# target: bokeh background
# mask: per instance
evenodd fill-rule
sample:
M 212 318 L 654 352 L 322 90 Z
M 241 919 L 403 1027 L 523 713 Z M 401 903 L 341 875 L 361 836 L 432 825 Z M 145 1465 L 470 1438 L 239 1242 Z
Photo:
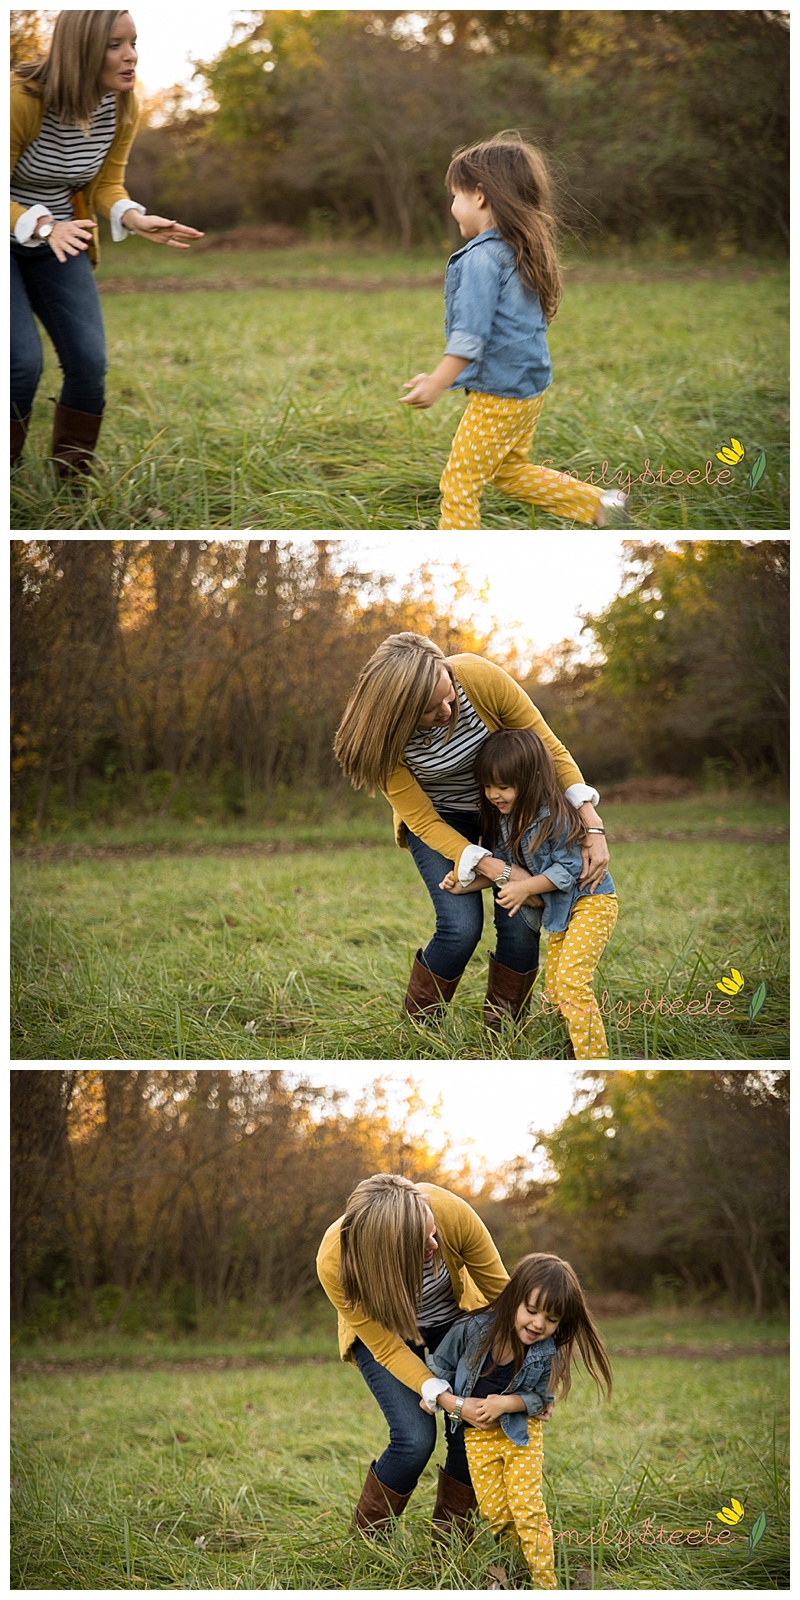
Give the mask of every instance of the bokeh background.
M 188 11 L 146 4 L 136 9 L 142 118 L 128 168 L 129 193 L 152 210 L 206 231 L 192 251 L 159 250 L 136 239 L 112 246 L 104 223 L 99 277 L 111 361 L 99 476 L 87 500 L 54 496 L 46 464 L 56 368 L 50 352 L 33 416 L 27 468 L 13 478 L 12 527 L 32 532 L 50 529 L 431 529 L 438 522 L 438 482 L 463 402 L 455 392 L 419 416 L 398 405 L 405 378 L 434 366 L 441 350 L 443 277 L 448 254 L 461 243 L 442 181 L 454 148 L 514 127 L 545 150 L 554 168 L 566 292 L 550 333 L 555 379 L 536 442 L 537 458 L 593 482 L 631 481 L 634 524 L 645 531 L 770 530 L 788 528 L 788 12 L 720 10 Z M 55 12 L 11 11 L 11 61 L 27 60 L 46 45 Z M 484 527 L 530 528 L 532 511 L 488 490 L 482 503 Z M 536 526 L 557 529 L 559 520 L 537 510 Z
M 315 1279 L 318 1242 L 361 1177 L 383 1169 L 447 1186 L 478 1209 L 509 1268 L 530 1249 L 552 1249 L 576 1266 L 612 1359 L 615 1394 L 602 1406 L 581 1370 L 545 1436 L 545 1495 L 554 1530 L 559 1588 L 772 1590 L 788 1587 L 788 1070 L 671 1070 L 577 1072 L 551 1064 L 546 1079 L 523 1068 L 452 1065 L 348 1086 L 347 1071 L 82 1068 L 11 1072 L 12 1404 L 12 1585 L 24 1589 L 486 1589 L 499 1562 L 513 1575 L 514 1553 L 482 1531 L 473 1544 L 432 1555 L 430 1533 L 436 1463 L 430 1463 L 400 1525 L 380 1543 L 353 1538 L 349 1523 L 365 1470 L 383 1447 L 385 1425 L 358 1373 L 338 1359 L 335 1315 Z M 495 1107 L 488 1165 L 477 1104 L 465 1113 L 475 1142 L 463 1145 L 465 1078 Z

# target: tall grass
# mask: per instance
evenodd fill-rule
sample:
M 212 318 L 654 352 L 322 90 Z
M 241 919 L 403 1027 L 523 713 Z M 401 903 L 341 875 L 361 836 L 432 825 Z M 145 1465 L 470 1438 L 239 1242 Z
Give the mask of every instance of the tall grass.
M 13 1059 L 473 1060 L 559 1059 L 566 1037 L 541 1000 L 540 978 L 528 1020 L 490 1039 L 480 1023 L 487 948 L 494 948 L 488 928 L 442 1024 L 417 1027 L 401 1016 L 401 1002 L 413 953 L 432 933 L 429 899 L 407 855 L 391 846 L 360 849 L 343 842 L 341 848 L 260 855 L 138 858 L 19 859 L 13 865 L 12 998 Z M 620 900 L 620 919 L 599 967 L 596 992 L 603 995 L 612 1060 L 779 1060 L 788 1058 L 788 912 L 785 850 L 778 844 L 733 842 L 717 832 L 711 838 L 615 840 L 613 868 Z M 743 973 L 746 985 L 729 1007 L 716 985 L 733 965 Z M 768 992 L 763 1010 L 751 1022 L 747 1003 L 762 981 Z M 657 830 L 659 807 L 651 808 L 651 826 Z
M 350 1532 L 350 1515 L 367 1467 L 385 1445 L 385 1424 L 357 1372 L 334 1361 L 321 1365 L 296 1364 L 239 1372 L 98 1372 L 18 1380 L 12 1404 L 12 1588 L 349 1589 L 484 1589 L 498 1559 L 514 1571 L 514 1555 L 482 1529 L 474 1545 L 436 1552 L 430 1546 L 430 1516 L 435 1490 L 435 1464 L 429 1465 L 401 1523 L 388 1539 L 365 1543 Z M 788 1586 L 787 1405 L 786 1361 L 774 1358 L 720 1360 L 718 1351 L 692 1360 L 614 1357 L 615 1393 L 610 1404 L 597 1405 L 592 1384 L 580 1377 L 545 1433 L 545 1496 L 555 1531 L 559 1588 L 572 1588 L 579 1568 L 594 1565 L 597 1586 L 625 1589 L 770 1589 Z M 710 1528 L 712 1540 L 723 1530 L 715 1515 L 733 1493 L 745 1507 L 744 1522 L 729 1541 L 691 1546 L 668 1535 Z M 767 1513 L 766 1534 L 749 1555 L 747 1532 L 761 1510 Z M 604 1519 L 609 1543 L 599 1543 Z
M 305 249 L 255 256 L 204 255 L 166 264 L 163 253 L 133 246 L 124 253 L 105 250 L 100 278 L 109 290 L 122 275 L 129 290 L 103 295 L 111 367 L 98 480 L 83 497 L 55 488 L 47 462 L 51 405 L 61 383 L 51 350 L 36 405 L 26 460 L 12 485 L 11 526 L 16 529 L 425 529 L 437 526 L 439 479 L 464 397 L 448 394 L 428 413 L 398 405 L 404 378 L 435 363 L 443 345 L 441 289 L 426 286 L 442 274 L 443 257 L 397 258 Z M 786 352 L 787 277 L 780 267 L 670 272 L 664 277 L 604 263 L 574 276 L 551 334 L 555 378 L 531 457 L 582 476 L 624 474 L 658 473 L 724 471 L 715 453 L 733 434 L 748 450 L 732 484 L 633 486 L 632 503 L 639 527 L 650 530 L 776 529 L 788 527 Z M 486 490 L 482 520 L 487 528 L 531 527 L 531 509 Z M 767 473 L 749 497 L 747 470 L 762 448 L 768 455 Z M 536 510 L 537 528 L 571 526 Z M 184 285 L 183 294 L 162 287 L 169 280 Z

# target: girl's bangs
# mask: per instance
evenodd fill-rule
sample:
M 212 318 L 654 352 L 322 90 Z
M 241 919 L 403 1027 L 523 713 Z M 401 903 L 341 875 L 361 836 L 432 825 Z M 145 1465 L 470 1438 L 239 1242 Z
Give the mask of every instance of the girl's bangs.
M 491 785 L 516 788 L 520 786 L 519 760 L 515 756 L 515 751 L 509 748 L 507 742 L 503 741 L 502 748 L 486 754 L 480 749 L 473 768 L 478 783 L 484 788 Z
M 473 192 L 476 185 L 476 179 L 470 163 L 470 152 L 461 152 L 452 158 L 445 177 L 445 187 L 454 190 L 462 190 L 466 192 Z
M 526 1299 L 536 1294 L 537 1308 L 561 1323 L 575 1305 L 575 1295 L 560 1261 L 538 1263 L 528 1279 Z

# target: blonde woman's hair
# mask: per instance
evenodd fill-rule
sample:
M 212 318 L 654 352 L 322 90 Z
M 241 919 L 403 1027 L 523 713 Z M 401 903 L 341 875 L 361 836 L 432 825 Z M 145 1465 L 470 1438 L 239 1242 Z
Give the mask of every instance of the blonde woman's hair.
M 44 100 L 46 109 L 66 125 L 88 128 L 94 111 L 103 96 L 99 81 L 105 61 L 107 47 L 119 18 L 129 14 L 126 10 L 67 11 L 59 12 L 48 53 L 38 61 L 15 68 L 15 75 L 24 81 L 29 92 Z M 121 91 L 116 94 L 118 127 L 128 127 L 135 119 L 135 101 L 133 91 Z
M 544 316 L 549 323 L 555 317 L 562 294 L 562 285 L 557 253 L 558 225 L 554 210 L 552 183 L 547 163 L 542 153 L 512 130 L 454 153 L 445 178 L 447 188 L 467 193 L 483 192 L 498 232 L 514 251 L 518 271 L 524 284 L 538 295 Z
M 416 1313 L 422 1296 L 427 1200 L 410 1180 L 395 1174 L 376 1174 L 360 1182 L 348 1199 L 340 1234 L 340 1285 L 349 1308 L 361 1307 L 371 1319 L 403 1339 L 421 1343 Z
M 454 675 L 443 652 L 433 641 L 415 633 L 405 632 L 387 637 L 362 669 L 346 707 L 334 740 L 334 754 L 355 789 L 365 787 L 371 795 L 378 788 L 383 790 L 399 763 L 406 745 L 418 726 L 444 669 L 455 687 Z M 458 699 L 456 695 L 447 733 L 448 739 L 455 729 L 458 713 Z

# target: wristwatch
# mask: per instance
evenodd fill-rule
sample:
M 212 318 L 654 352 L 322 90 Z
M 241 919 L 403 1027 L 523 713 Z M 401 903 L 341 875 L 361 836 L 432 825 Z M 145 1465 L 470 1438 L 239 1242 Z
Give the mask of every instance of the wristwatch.
M 504 870 L 494 881 L 494 885 L 495 889 L 504 886 L 510 879 L 512 868 L 510 863 L 505 866 Z
M 55 224 L 53 221 L 49 221 L 42 224 L 38 230 L 36 237 L 41 240 L 47 240 L 53 232 Z

